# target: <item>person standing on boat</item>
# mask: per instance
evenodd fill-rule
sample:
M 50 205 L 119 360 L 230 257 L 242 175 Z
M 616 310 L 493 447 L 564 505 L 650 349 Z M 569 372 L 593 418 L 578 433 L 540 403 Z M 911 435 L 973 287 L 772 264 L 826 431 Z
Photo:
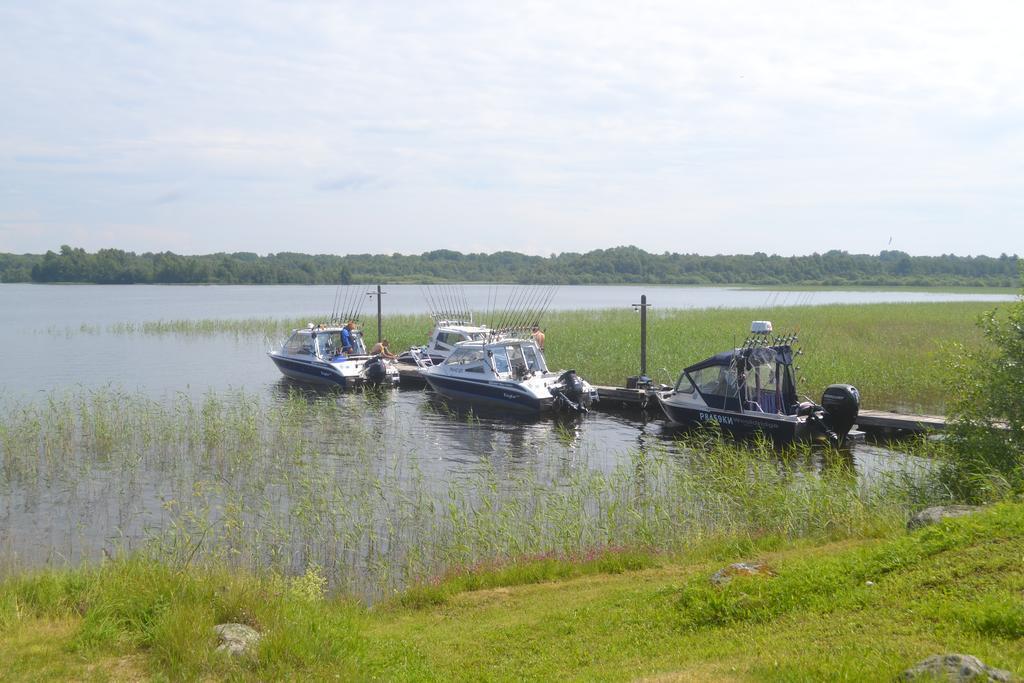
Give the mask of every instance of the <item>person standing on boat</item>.
M 545 351 L 544 350 L 545 336 L 544 332 L 540 329 L 539 325 L 535 323 L 532 327 L 532 331 L 531 335 L 534 341 L 541 352 Z
M 341 333 L 341 351 L 345 353 L 352 353 L 354 348 L 352 338 L 352 332 L 355 328 L 355 323 L 352 321 L 348 321 L 345 327 L 342 328 Z
M 395 359 L 397 356 L 390 351 L 389 346 L 389 339 L 383 339 L 375 344 L 370 351 L 370 355 L 380 355 L 387 359 Z

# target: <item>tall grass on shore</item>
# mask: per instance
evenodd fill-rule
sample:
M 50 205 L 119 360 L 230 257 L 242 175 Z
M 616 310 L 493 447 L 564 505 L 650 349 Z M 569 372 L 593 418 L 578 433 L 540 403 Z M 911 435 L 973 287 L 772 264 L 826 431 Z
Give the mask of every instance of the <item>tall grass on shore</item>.
M 0 508 L 16 541 L 42 525 L 66 526 L 69 541 L 60 552 L 71 561 L 132 550 L 178 567 L 207 564 L 297 575 L 317 565 L 338 591 L 373 599 L 461 568 L 525 557 L 571 557 L 611 548 L 642 548 L 677 554 L 710 540 L 832 538 L 873 534 L 902 523 L 911 508 L 942 496 L 930 487 L 928 470 L 908 468 L 897 478 L 859 478 L 840 454 L 797 449 L 778 454 L 766 444 L 742 446 L 714 439 L 686 444 L 675 453 L 657 448 L 622 455 L 617 466 L 601 470 L 588 466 L 589 453 L 573 451 L 571 457 L 530 460 L 509 446 L 456 477 L 423 473 L 427 459 L 384 402 L 376 404 L 372 394 L 311 396 L 297 392 L 273 404 L 246 393 L 210 394 L 198 401 L 181 395 L 165 401 L 111 389 L 50 395 L 45 401 L 5 404 L 0 413 L 0 490 L 8 501 L 31 498 L 30 509 Z M 481 428 L 470 418 L 461 428 Z M 493 465 L 520 461 L 518 468 Z
M 960 302 L 779 307 L 768 309 L 653 310 L 650 314 L 648 337 L 648 374 L 661 383 L 673 384 L 682 368 L 742 342 L 752 319 L 771 318 L 778 332 L 798 332 L 805 355 L 798 357 L 800 391 L 817 401 L 826 386 L 838 382 L 855 384 L 861 391 L 865 407 L 941 413 L 945 410 L 954 343 L 973 350 L 985 342 L 976 322 L 993 304 L 982 302 Z M 594 383 L 621 387 L 628 376 L 639 373 L 639 326 L 637 314 L 621 310 L 549 312 L 543 323 L 547 336 L 546 352 L 551 368 L 573 368 Z M 231 335 L 238 339 L 250 338 L 261 348 L 278 343 L 292 330 L 316 318 L 284 320 L 254 318 L 243 320 L 181 320 L 122 323 L 106 328 L 109 334 L 182 335 L 190 336 Z M 385 317 L 383 327 L 395 350 L 426 343 L 432 324 L 426 316 L 402 315 Z

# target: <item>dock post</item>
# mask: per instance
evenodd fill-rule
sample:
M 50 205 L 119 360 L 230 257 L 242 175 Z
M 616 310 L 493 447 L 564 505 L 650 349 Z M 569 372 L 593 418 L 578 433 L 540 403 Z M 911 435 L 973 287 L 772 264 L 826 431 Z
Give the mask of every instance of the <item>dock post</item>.
M 640 343 L 640 376 L 647 376 L 647 310 L 651 305 L 647 303 L 647 298 L 645 294 L 641 296 L 640 304 L 632 304 L 633 309 L 640 312 L 640 332 L 641 336 Z
M 377 341 L 379 342 L 383 339 L 382 334 L 382 296 L 381 285 L 378 283 L 376 292 L 377 304 Z
M 377 341 L 379 342 L 383 339 L 382 332 L 382 295 L 387 293 L 382 291 L 382 287 L 379 283 L 376 287 L 376 292 L 367 292 L 366 295 L 372 297 L 376 296 L 377 310 Z

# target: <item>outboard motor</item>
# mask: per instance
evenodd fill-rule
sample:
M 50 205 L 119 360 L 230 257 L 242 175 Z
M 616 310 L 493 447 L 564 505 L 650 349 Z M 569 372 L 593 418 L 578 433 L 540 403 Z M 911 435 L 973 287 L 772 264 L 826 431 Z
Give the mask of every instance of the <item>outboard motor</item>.
M 834 433 L 840 444 L 844 440 L 856 421 L 858 416 L 860 399 L 859 392 L 854 386 L 847 384 L 835 384 L 827 387 L 822 395 L 821 406 L 823 411 L 822 424 Z
M 592 402 L 592 396 L 585 386 L 583 380 L 576 374 L 575 370 L 568 370 L 559 377 L 558 384 L 551 387 L 551 392 L 557 401 L 578 412 L 587 412 Z
M 387 378 L 387 371 L 382 356 L 374 356 L 365 362 L 363 368 L 363 374 L 367 383 L 377 385 L 384 383 Z

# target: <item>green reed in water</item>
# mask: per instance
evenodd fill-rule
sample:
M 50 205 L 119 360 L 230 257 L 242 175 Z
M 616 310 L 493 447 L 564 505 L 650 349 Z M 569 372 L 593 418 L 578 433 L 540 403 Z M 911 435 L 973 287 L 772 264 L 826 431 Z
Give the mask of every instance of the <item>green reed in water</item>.
M 122 544 L 81 542 L 69 550 L 86 558 L 140 546 L 145 556 L 180 567 L 203 563 L 296 575 L 318 565 L 336 589 L 372 599 L 465 567 L 529 557 L 577 557 L 604 548 L 642 548 L 676 554 L 712 539 L 831 538 L 873 534 L 901 523 L 910 508 L 942 496 L 930 487 L 928 470 L 907 471 L 900 482 L 892 478 L 858 479 L 841 454 L 795 449 L 780 454 L 766 444 L 738 445 L 716 439 L 690 442 L 676 454 L 657 448 L 622 455 L 618 465 L 603 471 L 588 465 L 588 453 L 575 450 L 553 458 L 528 458 L 525 467 L 504 466 L 525 454 L 503 445 L 470 472 L 427 475 L 422 469 L 432 458 L 402 426 L 387 400 L 371 394 L 309 395 L 296 391 L 274 404 L 247 393 L 210 394 L 197 401 L 181 395 L 162 401 L 114 389 L 53 394 L 42 402 L 6 404 L 0 414 L 0 492 L 32 492 L 40 515 L 51 515 L 71 527 L 96 527 L 89 538 L 123 537 Z M 117 520 L 94 518 L 90 491 L 101 483 L 119 496 Z M 148 499 L 141 522 L 131 523 L 131 509 Z M 70 490 L 77 507 L 62 510 Z M 460 429 L 487 429 L 470 419 Z
M 732 348 L 743 341 L 752 319 L 772 318 L 778 332 L 798 332 L 805 355 L 797 357 L 799 390 L 816 402 L 827 384 L 852 383 L 860 389 L 865 407 L 942 413 L 945 409 L 950 364 L 954 343 L 975 349 L 984 342 L 975 321 L 993 304 L 974 302 L 779 307 L 770 309 L 653 310 L 650 314 L 648 336 L 648 374 L 659 382 L 674 384 L 681 369 L 714 353 Z M 622 387 L 627 377 L 639 373 L 639 316 L 627 310 L 550 312 L 542 322 L 547 336 L 546 353 L 551 368 L 573 368 L 593 383 Z M 261 346 L 278 345 L 293 329 L 317 318 L 292 319 L 202 320 L 154 321 L 113 325 L 106 332 L 115 334 L 182 335 L 231 335 L 239 339 L 252 338 Z M 394 351 L 426 343 L 433 323 L 425 315 L 386 316 L 383 327 Z

